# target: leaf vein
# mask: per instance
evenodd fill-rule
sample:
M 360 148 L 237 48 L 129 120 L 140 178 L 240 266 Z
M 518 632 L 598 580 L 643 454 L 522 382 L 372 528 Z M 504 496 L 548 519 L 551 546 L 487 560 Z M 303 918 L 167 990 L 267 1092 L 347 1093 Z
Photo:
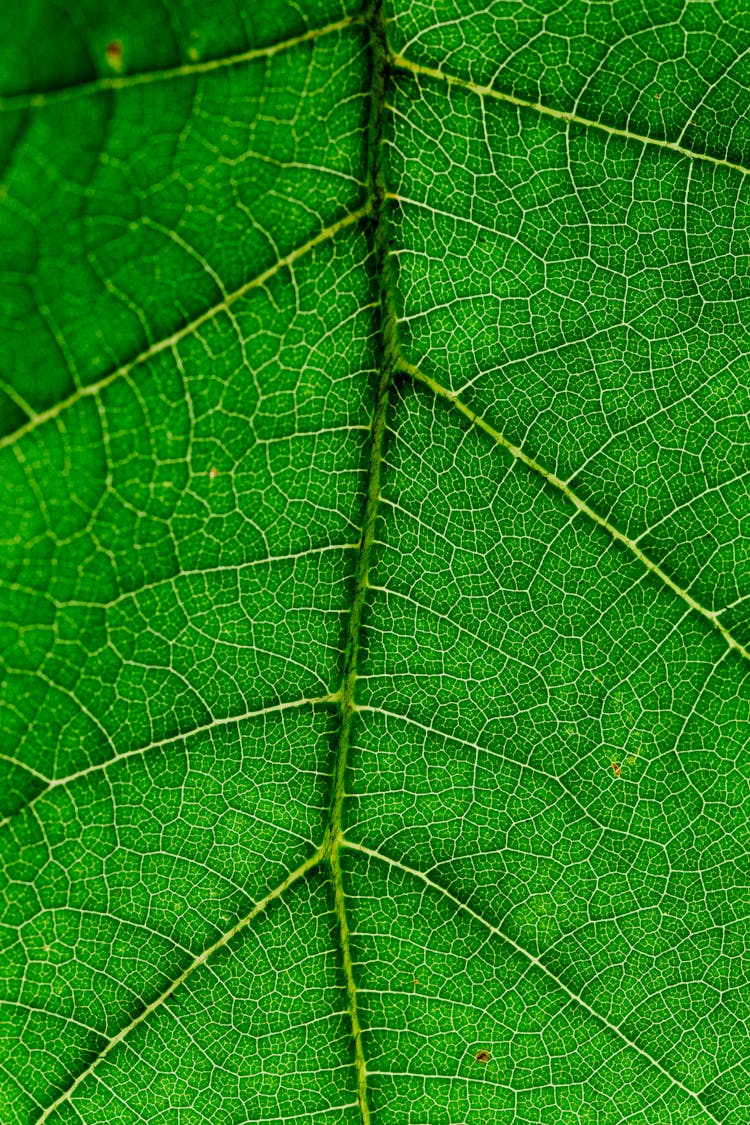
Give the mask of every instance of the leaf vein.
M 156 1010 L 162 1007 L 176 989 L 190 978 L 214 953 L 223 948 L 240 933 L 273 901 L 279 897 L 292 885 L 318 865 L 324 855 L 322 847 L 286 877 L 282 882 L 255 904 L 250 912 L 199 954 L 193 960 L 170 984 L 133 1019 L 111 1038 L 93 1061 L 79 1073 L 69 1086 L 47 1107 L 35 1121 L 33 1125 L 43 1125 L 62 1104 L 68 1103 L 76 1090 L 86 1078 L 93 1074 L 96 1079 L 95 1070 L 104 1059 Z
M 551 485 L 565 496 L 579 511 L 608 532 L 613 539 L 622 544 L 642 563 L 647 570 L 656 576 L 694 611 L 699 614 L 716 630 L 722 635 L 727 645 L 745 659 L 750 661 L 750 650 L 733 636 L 729 629 L 719 620 L 720 611 L 712 611 L 701 604 L 640 548 L 637 541 L 623 533 L 576 494 L 567 483 L 545 468 L 464 403 L 455 393 L 424 373 L 416 366 L 401 358 L 399 370 L 449 402 L 472 423 L 482 430 L 516 459 L 541 476 Z
M 0 112 L 31 108 L 40 108 L 49 104 L 73 99 L 110 90 L 114 91 L 187 77 L 198 76 L 218 70 L 236 67 L 242 64 L 272 57 L 277 54 L 323 37 L 362 23 L 362 15 L 355 15 L 338 20 L 318 28 L 313 28 L 290 38 L 264 47 L 256 48 L 222 57 L 182 64 L 178 66 L 124 75 L 110 75 L 77 84 L 44 91 L 25 92 L 0 97 Z
M 577 125 L 640 144 L 668 150 L 690 160 L 706 162 L 715 166 L 728 168 L 743 175 L 750 175 L 750 169 L 744 165 L 727 159 L 690 149 L 674 141 L 649 136 L 584 117 L 572 112 L 563 111 L 498 90 L 490 86 L 483 86 L 439 69 L 418 64 L 397 53 L 391 56 L 391 64 L 394 69 L 443 82 L 448 85 L 463 88 L 482 98 L 489 98 L 524 109 L 530 109 L 543 116 L 551 118 L 569 125 Z
M 697 1103 L 714 1125 L 723 1125 L 701 1101 L 698 1093 L 688 1087 L 676 1077 L 655 1057 L 633 1040 L 618 1026 L 599 1013 L 550 969 L 544 963 L 541 959 L 527 950 L 446 888 L 434 882 L 422 872 L 373 849 L 344 838 L 341 846 L 358 852 L 374 860 L 395 868 L 418 880 L 454 904 L 457 909 L 469 916 L 496 936 L 543 973 L 573 1001 L 620 1039 L 623 1044 L 636 1052 L 657 1069 L 675 1086 Z
M 82 386 L 65 399 L 46 410 L 36 413 L 29 421 L 0 439 L 0 449 L 15 445 L 19 440 L 45 423 L 58 419 L 66 411 L 83 399 L 96 397 L 117 379 L 128 375 L 137 367 L 163 352 L 174 348 L 184 339 L 194 334 L 205 324 L 220 314 L 228 312 L 235 303 L 254 289 L 263 287 L 271 278 L 319 246 L 335 237 L 341 230 L 358 222 L 370 214 L 371 204 L 369 199 L 364 205 L 322 229 L 310 239 L 294 249 L 216 304 L 168 336 L 152 344 L 130 360 L 96 381 Z

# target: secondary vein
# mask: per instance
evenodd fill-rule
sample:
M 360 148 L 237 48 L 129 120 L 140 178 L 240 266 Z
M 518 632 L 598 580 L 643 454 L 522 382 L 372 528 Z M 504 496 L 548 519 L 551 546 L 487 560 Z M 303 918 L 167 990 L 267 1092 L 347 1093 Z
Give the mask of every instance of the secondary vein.
M 321 27 L 310 29 L 286 40 L 226 56 L 186 63 L 173 67 L 122 75 L 107 75 L 74 85 L 51 90 L 12 94 L 0 98 L 0 111 L 41 108 L 51 103 L 65 101 L 108 90 L 119 90 L 196 75 L 200 75 L 271 57 L 300 45 L 342 30 L 362 22 L 359 16 L 344 18 Z
M 724 639 L 727 645 L 750 662 L 750 650 L 735 638 L 719 618 L 720 611 L 712 611 L 701 604 L 643 551 L 635 540 L 625 534 L 576 494 L 570 486 L 509 440 L 498 430 L 459 399 L 458 395 L 421 371 L 418 367 L 399 356 L 399 371 L 432 390 L 437 395 L 447 400 L 471 422 L 483 431 L 518 460 L 543 478 L 566 497 L 579 511 L 608 532 L 613 539 L 621 543 L 643 564 L 645 568 L 656 576 L 694 611 L 700 614 Z
M 687 1086 L 670 1072 L 660 1061 L 627 1035 L 619 1026 L 600 1013 L 561 979 L 537 956 L 515 941 L 500 928 L 489 921 L 446 888 L 435 882 L 425 873 L 387 855 L 357 842 L 343 839 L 342 846 L 399 870 L 422 883 L 453 903 L 457 910 L 469 916 L 537 968 L 574 1002 L 616 1036 L 628 1047 L 637 1053 L 652 1065 L 670 1082 L 696 1103 L 714 1125 L 723 1125 L 702 1102 L 699 1093 Z
M 717 166 L 725 167 L 744 175 L 750 175 L 750 168 L 722 157 L 717 157 L 688 148 L 674 141 L 653 137 L 584 117 L 575 113 L 560 110 L 498 90 L 490 86 L 484 86 L 436 68 L 418 64 L 398 53 L 391 56 L 392 68 L 436 80 L 465 89 L 481 97 L 486 97 L 521 108 L 532 110 L 541 115 L 569 124 L 574 124 L 593 129 L 634 142 L 666 149 L 689 159 L 707 162 Z
M 280 884 L 255 904 L 250 912 L 199 954 L 193 960 L 168 986 L 162 993 L 142 1009 L 140 1013 L 109 1040 L 90 1064 L 80 1072 L 67 1088 L 35 1119 L 34 1125 L 43 1125 L 60 1106 L 68 1102 L 76 1090 L 132 1031 L 146 1020 L 154 1011 L 163 1006 L 178 986 L 182 984 L 217 951 L 225 946 L 248 926 L 267 906 L 320 862 L 324 852 L 322 848 L 287 876 Z
M 334 223 L 321 229 L 311 238 L 291 251 L 236 290 L 171 334 L 150 345 L 131 360 L 94 382 L 83 385 L 65 399 L 45 410 L 35 414 L 22 426 L 0 438 L 0 449 L 14 445 L 22 438 L 42 425 L 57 418 L 82 399 L 96 397 L 112 383 L 162 352 L 173 349 L 184 339 L 199 331 L 202 326 L 224 312 L 228 311 L 237 301 L 256 288 L 261 288 L 280 271 L 291 266 L 320 245 L 332 239 L 343 229 L 365 218 L 370 212 L 369 200 L 361 207 L 349 213 Z

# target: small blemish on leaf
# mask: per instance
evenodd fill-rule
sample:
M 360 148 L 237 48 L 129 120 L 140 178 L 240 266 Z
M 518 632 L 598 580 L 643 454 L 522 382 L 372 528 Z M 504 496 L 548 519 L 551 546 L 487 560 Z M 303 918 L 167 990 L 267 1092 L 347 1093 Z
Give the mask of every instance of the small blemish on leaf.
M 123 65 L 123 47 L 121 41 L 117 40 L 112 40 L 107 45 L 105 49 L 105 56 L 107 63 L 112 70 L 118 73 L 121 72 Z
M 615 777 L 621 777 L 621 767 L 618 763 L 613 761 L 611 765 Z
M 213 466 L 209 471 L 209 478 L 212 482 L 215 479 L 218 474 L 218 471 Z
M 491 1055 L 489 1051 L 483 1049 L 477 1052 L 475 1056 L 475 1061 L 482 1063 L 486 1063 L 491 1060 Z
M 197 61 L 199 58 L 199 52 L 197 48 L 192 46 L 187 49 L 187 56 L 190 61 L 193 62 Z

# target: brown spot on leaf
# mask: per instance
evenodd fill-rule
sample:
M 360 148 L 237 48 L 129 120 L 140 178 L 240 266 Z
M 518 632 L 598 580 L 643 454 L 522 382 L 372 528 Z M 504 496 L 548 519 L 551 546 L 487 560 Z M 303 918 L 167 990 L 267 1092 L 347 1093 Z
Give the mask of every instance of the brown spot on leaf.
M 111 69 L 119 73 L 122 69 L 123 59 L 123 49 L 121 41 L 117 40 L 112 40 L 107 45 L 105 49 L 105 57 L 108 64 Z
M 475 1056 L 475 1061 L 482 1063 L 486 1063 L 491 1060 L 491 1055 L 489 1051 L 483 1049 L 477 1052 Z

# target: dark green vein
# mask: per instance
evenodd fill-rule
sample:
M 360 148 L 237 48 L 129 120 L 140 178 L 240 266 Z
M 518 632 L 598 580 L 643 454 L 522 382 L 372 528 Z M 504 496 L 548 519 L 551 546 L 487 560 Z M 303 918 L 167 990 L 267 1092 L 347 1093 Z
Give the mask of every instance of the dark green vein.
M 355 703 L 355 692 L 361 629 L 367 594 L 371 552 L 374 539 L 380 489 L 383 448 L 390 393 L 399 355 L 395 310 L 385 214 L 385 180 L 383 162 L 383 128 L 389 65 L 382 0 L 375 0 L 368 8 L 366 17 L 370 32 L 372 59 L 371 109 L 368 140 L 368 187 L 373 251 L 378 289 L 380 316 L 380 374 L 371 426 L 370 452 L 364 514 L 356 564 L 353 600 L 347 627 L 340 698 L 341 724 L 334 771 L 327 845 L 338 923 L 357 1073 L 357 1097 L 362 1125 L 369 1125 L 371 1119 L 367 1096 L 367 1071 L 357 1004 L 357 993 L 345 899 L 344 882 L 340 859 L 345 781 Z

